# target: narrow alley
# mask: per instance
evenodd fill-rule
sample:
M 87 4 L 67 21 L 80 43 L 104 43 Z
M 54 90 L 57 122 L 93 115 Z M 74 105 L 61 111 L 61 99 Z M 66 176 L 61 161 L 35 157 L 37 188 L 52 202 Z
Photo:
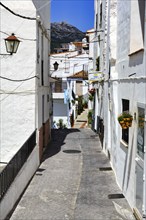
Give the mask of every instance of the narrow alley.
M 108 159 L 102 151 L 102 150 L 98 136 L 89 128 L 79 129 L 76 128 L 72 129 L 54 129 L 52 132 L 52 141 L 44 155 L 41 165 L 35 174 L 30 184 L 26 190 L 15 210 L 10 218 L 12 220 L 21 220 L 19 219 L 32 220 L 36 219 L 39 220 L 61 220 L 65 219 L 70 220 L 124 220 L 131 220 L 135 219 L 126 200 L 123 195 L 116 182 L 114 174 L 112 170 Z
M 23 0 L 19 1 L 5 0 L 0 0 L 0 133 L 0 220 L 146 220 L 146 0 L 130 0 L 126 1 L 118 0 Z

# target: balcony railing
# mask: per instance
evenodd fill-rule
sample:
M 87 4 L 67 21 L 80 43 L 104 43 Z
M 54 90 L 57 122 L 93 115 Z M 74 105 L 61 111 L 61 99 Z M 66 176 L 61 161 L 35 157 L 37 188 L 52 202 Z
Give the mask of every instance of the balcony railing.
M 29 156 L 36 145 L 36 131 L 34 131 L 30 137 L 28 139 L 23 145 L 20 149 L 10 161 L 2 171 L 0 174 L 0 200 L 1 200 L 14 180 L 20 170 L 26 161 Z

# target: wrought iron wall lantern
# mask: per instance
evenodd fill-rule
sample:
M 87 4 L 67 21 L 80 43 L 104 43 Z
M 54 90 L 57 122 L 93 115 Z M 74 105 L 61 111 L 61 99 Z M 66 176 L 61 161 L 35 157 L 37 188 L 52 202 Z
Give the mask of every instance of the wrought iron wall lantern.
M 4 56 L 5 55 L 13 55 L 11 54 L 16 53 L 20 42 L 20 40 L 18 40 L 16 36 L 15 37 L 14 33 L 12 33 L 11 36 L 8 37 L 4 39 L 5 41 L 5 43 L 7 54 L 0 54 L 0 55 Z
M 56 62 L 52 65 L 54 65 L 54 70 L 56 71 L 58 68 L 59 64 Z

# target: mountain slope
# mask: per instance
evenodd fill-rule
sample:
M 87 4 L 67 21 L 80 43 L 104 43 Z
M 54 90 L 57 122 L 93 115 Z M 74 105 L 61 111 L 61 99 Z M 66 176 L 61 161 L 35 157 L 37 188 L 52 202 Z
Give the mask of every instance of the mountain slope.
M 55 23 L 51 23 L 51 52 L 53 52 L 54 48 L 59 47 L 60 47 L 61 42 L 62 43 L 69 43 L 75 41 L 83 41 L 81 40 L 85 37 L 85 33 L 84 33 L 75 27 L 71 25 L 66 23 L 67 22 L 60 22 L 62 23 L 53 22 Z

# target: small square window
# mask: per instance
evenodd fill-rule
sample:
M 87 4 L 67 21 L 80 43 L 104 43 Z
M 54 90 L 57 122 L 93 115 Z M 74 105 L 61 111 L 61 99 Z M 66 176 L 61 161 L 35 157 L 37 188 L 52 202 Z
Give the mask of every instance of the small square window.
M 129 134 L 129 128 L 125 129 L 122 129 L 122 140 L 128 144 Z M 124 112 L 125 111 L 129 111 L 129 100 L 123 99 L 122 100 L 122 111 Z

